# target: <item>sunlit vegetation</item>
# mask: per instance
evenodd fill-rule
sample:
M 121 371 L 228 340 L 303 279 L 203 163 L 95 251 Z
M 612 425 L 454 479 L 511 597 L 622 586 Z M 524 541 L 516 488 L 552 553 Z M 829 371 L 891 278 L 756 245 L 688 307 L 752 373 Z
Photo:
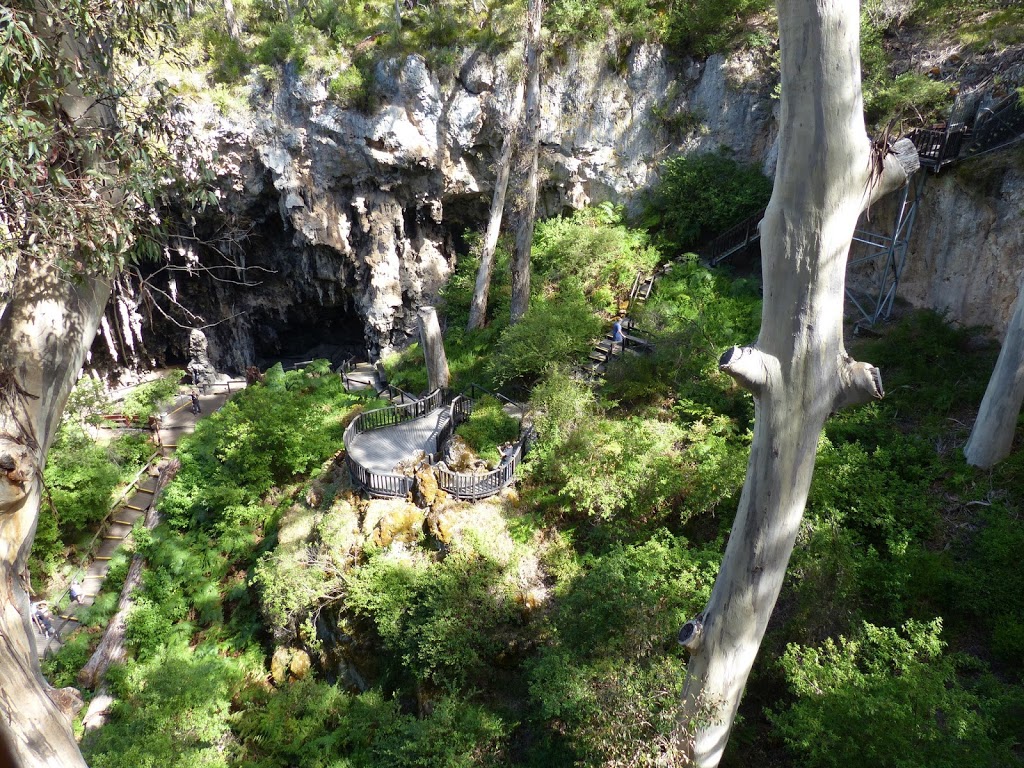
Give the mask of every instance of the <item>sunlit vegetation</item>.
M 278 369 L 206 420 L 179 451 L 183 469 L 161 503 L 166 522 L 135 545 L 148 561 L 144 583 L 126 629 L 130 658 L 108 681 L 117 701 L 109 724 L 85 737 L 82 748 L 93 765 L 218 766 L 655 766 L 678 753 L 677 708 L 687 658 L 674 635 L 708 598 L 742 484 L 753 419 L 752 399 L 716 371 L 721 349 L 756 338 L 761 308 L 758 281 L 710 271 L 691 256 L 677 257 L 635 319 L 654 344 L 651 354 L 628 353 L 596 388 L 573 376 L 574 352 L 554 353 L 561 316 L 570 313 L 582 348 L 603 328 L 635 271 L 648 270 L 667 256 L 605 208 L 538 226 L 535 292 L 525 323 L 507 326 L 504 278 L 497 277 L 492 325 L 472 335 L 462 332 L 476 264 L 465 258 L 444 297 L 449 355 L 457 382 L 510 382 L 534 410 L 538 435 L 515 494 L 486 504 L 437 504 L 429 513 L 403 501 L 366 503 L 353 494 L 344 465 L 335 460 L 344 426 L 364 401 L 344 391 L 339 378 L 317 369 L 285 374 Z M 728 765 L 835 766 L 854 758 L 878 766 L 1020 765 L 1023 579 L 1016 562 L 1024 537 L 1016 503 L 1024 477 L 1016 457 L 985 476 L 966 466 L 959 452 L 994 356 L 975 334 L 918 312 L 884 328 L 881 338 L 856 342 L 856 355 L 883 367 L 889 394 L 883 401 L 835 415 L 820 442 L 816 474 L 797 548 L 726 759 Z M 479 451 L 515 436 L 497 401 L 485 399 L 464 433 Z M 70 682 L 96 637 L 89 629 L 46 664 L 52 680 Z M 420 353 L 413 349 L 389 365 L 395 378 L 425 386 Z M 103 594 L 85 623 L 101 627 L 114 601 Z M 112 569 L 111 591 L 125 572 L 124 560 Z

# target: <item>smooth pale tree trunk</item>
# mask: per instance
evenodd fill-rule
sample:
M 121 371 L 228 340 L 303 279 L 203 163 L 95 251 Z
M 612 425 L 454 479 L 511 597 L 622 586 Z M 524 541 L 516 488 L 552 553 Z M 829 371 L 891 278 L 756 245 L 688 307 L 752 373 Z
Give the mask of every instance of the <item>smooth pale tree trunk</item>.
M 1007 329 L 1004 341 L 980 408 L 979 413 L 964 451 L 968 464 L 982 468 L 990 468 L 1008 456 L 1010 452 L 1022 403 L 1024 399 L 1024 287 L 1018 295 L 1013 316 Z
M 115 614 L 108 623 L 102 639 L 90 659 L 77 675 L 78 683 L 84 687 L 94 689 L 101 685 L 110 666 L 116 663 L 122 663 L 126 657 L 125 644 L 126 619 L 133 605 L 133 596 L 136 589 L 141 583 L 144 558 L 137 552 L 133 557 L 123 586 Z M 156 507 L 156 503 L 162 491 L 178 471 L 180 464 L 175 458 L 162 463 L 154 492 L 145 514 L 144 525 L 146 530 L 153 530 L 159 522 L 160 517 Z
M 530 263 L 537 195 L 538 150 L 540 121 L 540 75 L 541 29 L 543 6 L 542 0 L 529 0 L 527 18 L 525 113 L 523 125 L 523 137 L 520 143 L 522 190 L 519 199 L 515 246 L 511 268 L 511 322 L 516 323 L 524 316 L 529 306 L 530 286 Z
M 419 317 L 420 337 L 427 368 L 429 390 L 448 387 L 450 382 L 450 375 L 441 331 L 436 311 L 433 306 L 425 306 L 420 309 Z
M 498 166 L 487 227 L 483 243 L 473 298 L 470 309 L 467 330 L 481 329 L 485 324 L 489 291 L 496 247 L 500 231 L 510 171 L 512 153 L 515 142 L 515 132 L 520 120 L 523 104 L 525 85 L 521 80 L 514 93 L 512 111 L 509 116 L 509 128 L 505 134 Z
M 94 274 L 71 275 L 53 263 L 16 252 L 18 267 L 11 295 L 0 316 L 0 693 L 0 737 L 8 746 L 20 768 L 85 766 L 71 729 L 71 689 L 54 690 L 41 675 L 33 636 L 27 587 L 27 563 L 38 520 L 46 455 L 72 388 L 94 338 L 111 290 L 108 277 Z M 60 96 L 60 106 L 67 124 L 100 138 L 117 123 L 109 105 L 85 93 L 73 81 Z M 102 79 L 105 75 L 102 39 L 79 40 L 69 33 L 59 36 L 58 55 L 71 65 Z M 101 162 L 94 157 L 78 158 L 85 168 Z M 37 11 L 37 28 L 47 28 L 43 10 Z M 109 196 L 116 199 L 120 191 L 111 188 Z
M 27 260 L 22 263 L 16 291 L 0 319 L 0 472 L 0 687 L 0 729 L 23 768 L 39 766 L 85 766 L 72 733 L 70 718 L 54 703 L 63 699 L 41 676 L 31 629 L 29 599 L 23 578 L 37 523 L 41 496 L 41 478 L 47 449 L 52 441 L 65 404 L 95 333 L 110 290 L 108 281 L 100 279 L 71 280 L 53 265 Z
M 873 151 L 864 127 L 859 68 L 859 4 L 829 0 L 778 0 L 782 88 L 778 163 L 772 197 L 762 224 L 763 309 L 761 330 L 755 345 L 726 351 L 719 367 L 753 393 L 755 406 L 754 435 L 743 492 L 721 567 L 705 612 L 683 627 L 678 640 L 691 651 L 684 693 L 684 721 L 692 763 L 703 768 L 719 764 L 747 679 L 780 590 L 806 502 L 820 434 L 827 416 L 839 408 L 884 396 L 878 369 L 850 359 L 843 344 L 844 283 L 848 249 L 860 213 L 874 200 L 904 184 L 917 167 L 917 154 L 909 140 L 898 141 L 891 151 Z
M 229 35 L 234 42 L 239 43 L 241 38 L 241 33 L 235 12 L 233 0 L 223 0 L 227 28 Z

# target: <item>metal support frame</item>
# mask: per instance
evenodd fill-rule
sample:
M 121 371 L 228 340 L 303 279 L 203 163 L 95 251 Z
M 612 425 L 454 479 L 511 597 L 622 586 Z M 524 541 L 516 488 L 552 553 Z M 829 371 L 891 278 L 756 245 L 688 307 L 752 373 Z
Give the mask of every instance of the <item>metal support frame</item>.
M 868 262 L 884 260 L 883 268 L 879 272 L 871 293 L 859 301 L 848 287 L 845 292 L 848 299 L 858 310 L 867 324 L 873 326 L 880 320 L 889 319 L 907 256 L 907 251 L 924 185 L 926 174 L 919 171 L 901 190 L 894 223 L 890 234 L 861 229 L 856 229 L 853 241 L 867 245 L 873 250 L 848 262 L 848 268 Z

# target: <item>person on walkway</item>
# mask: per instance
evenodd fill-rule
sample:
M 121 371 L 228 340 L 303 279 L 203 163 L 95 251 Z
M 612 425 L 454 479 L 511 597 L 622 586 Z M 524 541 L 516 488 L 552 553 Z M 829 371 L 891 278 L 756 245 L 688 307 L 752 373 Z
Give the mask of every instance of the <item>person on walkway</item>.
M 43 635 L 47 637 L 51 637 L 55 638 L 56 634 L 45 602 L 40 601 L 31 605 L 32 613 L 32 620 Z
M 154 441 L 157 446 L 161 446 L 161 433 L 160 431 L 162 427 L 163 419 L 161 414 L 154 414 L 149 417 L 149 427 L 153 435 Z
M 190 394 L 191 402 L 192 404 L 191 409 L 193 414 L 197 414 L 201 413 L 201 406 L 199 398 L 199 394 L 197 390 L 193 389 Z
M 613 340 L 611 351 L 613 355 L 621 352 L 623 348 L 624 335 L 623 334 L 621 320 L 617 318 L 614 322 L 612 328 L 612 342 Z
M 74 602 L 80 604 L 83 602 L 83 595 L 81 586 L 77 579 L 72 581 L 69 590 L 70 599 Z

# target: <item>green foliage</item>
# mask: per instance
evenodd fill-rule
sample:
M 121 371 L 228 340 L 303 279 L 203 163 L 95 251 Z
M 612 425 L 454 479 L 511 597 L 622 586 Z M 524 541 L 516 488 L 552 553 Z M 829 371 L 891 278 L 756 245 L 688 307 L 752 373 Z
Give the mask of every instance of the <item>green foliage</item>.
M 666 509 L 678 501 L 685 484 L 681 453 L 677 448 L 685 434 L 676 424 L 634 417 L 623 421 L 595 418 L 571 431 L 564 440 L 555 442 L 545 437 L 538 443 L 535 481 L 548 483 L 554 490 L 561 511 L 571 516 L 584 515 L 608 521 L 618 520 L 623 527 L 631 528 L 651 520 L 662 520 Z
M 33 569 L 37 574 L 50 574 L 63 562 L 66 547 L 94 527 L 106 516 L 118 485 L 131 477 L 144 463 L 150 454 L 151 447 L 145 436 L 130 434 L 120 436 L 106 447 L 95 443 L 84 431 L 79 421 L 64 419 L 50 449 L 44 473 L 44 480 L 50 503 L 42 505 L 32 551 Z
M 174 370 L 156 380 L 144 383 L 134 388 L 125 399 L 121 407 L 121 412 L 129 419 L 135 422 L 145 423 L 149 417 L 171 402 L 179 392 L 179 383 L 184 375 L 182 371 Z
M 66 403 L 63 418 L 72 418 L 84 423 L 97 423 L 101 414 L 109 413 L 111 409 L 111 404 L 102 381 L 91 376 L 82 376 L 76 383 Z
M 260 673 L 262 666 L 251 653 L 233 657 L 218 654 L 216 648 L 208 645 L 194 649 L 175 645 L 154 653 L 145 663 L 138 663 L 110 674 L 111 690 L 116 699 L 109 724 L 90 733 L 81 745 L 90 765 L 100 768 L 118 768 L 129 765 L 145 768 L 222 768 L 229 764 L 225 748 L 232 741 L 229 723 L 232 701 L 250 672 Z
M 414 395 L 419 395 L 427 393 L 429 384 L 423 352 L 418 342 L 410 345 L 400 352 L 393 352 L 382 359 L 388 383 Z
M 539 285 L 557 285 L 563 292 L 569 284 L 578 285 L 596 309 L 610 311 L 617 310 L 617 301 L 625 301 L 637 273 L 651 274 L 660 259 L 659 251 L 649 245 L 647 236 L 640 231 L 626 227 L 622 222 L 622 211 L 608 204 L 575 212 L 568 218 L 559 217 L 537 222 L 531 255 L 531 270 Z
M 264 384 L 250 387 L 232 398 L 222 409 L 197 423 L 195 434 L 180 445 L 177 454 L 182 464 L 178 479 L 161 497 L 161 510 L 172 525 L 183 527 L 194 521 L 215 523 L 224 531 L 232 520 L 250 525 L 258 523 L 259 512 L 254 519 L 249 511 L 262 495 L 275 485 L 312 470 L 341 447 L 345 416 L 360 397 L 346 392 L 339 376 L 313 376 L 300 371 L 284 373 L 279 367 L 268 370 Z
M 113 450 L 97 444 L 75 423 L 65 423 L 59 431 L 50 451 L 44 477 L 50 499 L 57 511 L 58 523 L 65 536 L 75 536 L 101 520 L 108 510 L 113 491 L 122 475 L 116 460 L 118 456 Z M 128 452 L 138 458 L 138 450 Z M 141 464 L 134 463 L 135 469 Z
M 506 647 L 502 636 L 517 623 L 518 613 L 508 587 L 503 585 L 503 570 L 501 565 L 473 551 L 453 551 L 440 562 L 416 565 L 382 554 L 373 557 L 350 577 L 347 603 L 350 610 L 372 621 L 384 645 L 396 662 L 400 660 L 407 674 L 453 692 L 483 684 L 489 667 Z
M 732 280 L 719 271 L 712 271 L 699 264 L 695 256 L 687 256 L 675 264 L 669 273 L 658 280 L 653 295 L 635 316 L 639 326 L 652 335 L 655 349 L 649 361 L 633 360 L 609 371 L 608 381 L 610 394 L 628 403 L 657 401 L 669 398 L 677 399 L 675 410 L 682 420 L 703 419 L 707 412 L 727 415 L 736 419 L 737 434 L 741 434 L 752 418 L 750 397 L 717 369 L 718 358 L 728 346 L 746 344 L 756 338 L 760 324 L 760 286 L 752 280 Z
M 960 684 L 953 659 L 943 654 L 939 619 L 926 623 L 910 620 L 898 631 L 865 623 L 860 638 L 827 640 L 818 648 L 790 645 L 781 662 L 796 700 L 789 709 L 774 713 L 771 718 L 787 743 L 807 766 L 846 766 L 852 763 L 901 767 L 1005 766 L 1019 763 L 1006 745 L 993 741 L 993 726 L 982 699 Z
M 750 17 L 768 10 L 772 5 L 766 0 L 721 0 L 717 3 L 704 0 L 683 0 L 672 5 L 671 19 L 667 33 L 667 42 L 679 54 L 704 58 L 714 53 L 722 53 L 741 36 L 745 21 Z
M 272 691 L 255 690 L 250 692 L 237 719 L 237 728 L 243 743 L 240 756 L 244 765 L 319 768 L 342 766 L 354 768 L 374 768 L 385 765 L 400 768 L 432 768 L 436 766 L 459 768 L 494 764 L 508 727 L 484 708 L 449 697 L 443 697 L 428 715 L 418 718 L 402 712 L 396 700 L 384 697 L 376 690 L 352 697 L 334 686 L 312 680 L 302 680 Z
M 685 541 L 661 533 L 640 546 L 615 546 L 606 554 L 585 559 L 580 574 L 559 589 L 548 622 L 547 640 L 528 667 L 531 695 L 541 719 L 559 724 L 581 764 L 659 765 L 666 751 L 678 746 L 670 736 L 677 726 L 685 664 L 673 639 L 680 626 L 702 606 L 710 593 L 716 567 L 714 554 L 691 550 Z
M 78 671 L 82 669 L 93 654 L 90 645 L 91 638 L 87 633 L 79 632 L 72 635 L 64 642 L 56 653 L 47 656 L 41 662 L 41 669 L 48 682 L 56 688 L 78 685 L 77 678 Z
M 864 342 L 859 353 L 862 359 L 869 359 L 885 372 L 886 398 L 879 405 L 885 412 L 914 420 L 917 430 L 931 437 L 948 431 L 951 417 L 956 414 L 965 402 L 980 403 L 996 357 L 995 348 L 978 345 L 976 330 L 948 325 L 939 314 L 928 311 L 912 313 L 886 329 L 884 339 Z M 863 432 L 853 429 L 859 437 Z
M 519 433 L 519 421 L 506 414 L 501 403 L 497 398 L 488 395 L 475 400 L 470 418 L 456 429 L 456 433 L 465 440 L 476 455 L 494 464 L 500 463 L 501 457 L 497 447 L 517 440 Z
M 19 0 L 0 7 L 0 24 L 4 54 L 0 60 L 0 212 L 0 229 L 14 256 L 39 259 L 56 265 L 66 274 L 109 273 L 125 263 L 158 253 L 163 227 L 160 213 L 167 195 L 197 203 L 204 192 L 204 173 L 185 172 L 175 158 L 185 139 L 180 124 L 166 118 L 174 109 L 165 83 L 142 91 L 134 72 L 122 64 L 147 59 L 173 36 L 173 3 L 156 0 L 133 2 L 116 0 L 100 9 L 85 0 L 73 0 L 39 14 L 36 3 Z M 67 95 L 112 111 L 109 119 L 98 114 L 69 124 L 58 100 Z M 67 39 L 98 42 L 71 55 L 63 44 Z M 117 196 L 108 195 L 110 189 L 120 190 Z
M 995 505 L 980 516 L 981 528 L 964 547 L 964 566 L 951 570 L 948 583 L 942 586 L 954 607 L 967 618 L 967 626 L 982 626 L 990 634 L 992 653 L 999 662 L 1020 672 L 1024 671 L 1024 574 L 1019 565 L 1024 546 L 1024 525 L 1019 518 L 1001 505 Z
M 604 324 L 593 313 L 584 296 L 577 290 L 568 289 L 549 299 L 537 299 L 532 302 L 526 314 L 516 325 L 510 326 L 501 333 L 489 365 L 490 374 L 500 383 L 536 379 L 554 362 L 565 363 L 583 359 L 602 330 Z
M 660 169 L 660 180 L 645 203 L 644 224 L 652 230 L 663 250 L 673 254 L 689 250 L 719 234 L 738 222 L 762 209 L 771 196 L 772 181 L 755 168 L 741 165 L 724 153 L 691 156 L 679 155 L 664 162 Z
M 866 120 L 869 125 L 883 126 L 892 122 L 911 119 L 918 123 L 923 117 L 926 122 L 941 119 L 951 104 L 950 85 L 912 70 L 892 77 L 889 55 L 885 47 L 885 37 L 895 32 L 909 14 L 899 10 L 913 7 L 913 3 L 900 4 L 876 0 L 871 0 L 861 7 L 861 45 L 862 85 Z

